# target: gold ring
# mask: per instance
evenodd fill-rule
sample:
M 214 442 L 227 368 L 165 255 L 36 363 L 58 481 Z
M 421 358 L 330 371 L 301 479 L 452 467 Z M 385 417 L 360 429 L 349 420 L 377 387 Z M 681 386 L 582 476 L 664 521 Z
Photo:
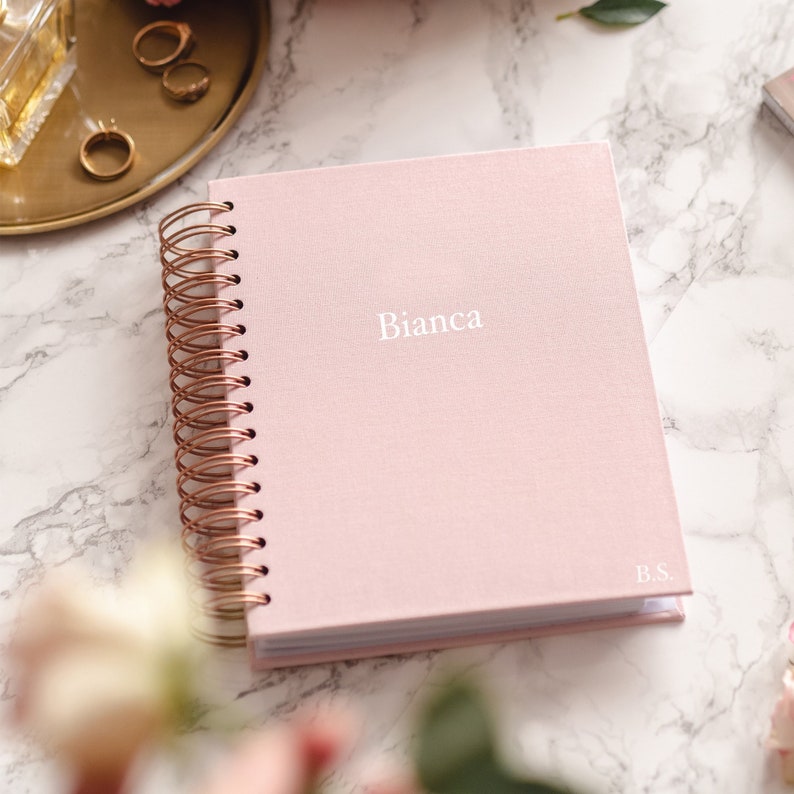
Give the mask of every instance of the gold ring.
M 187 56 L 195 43 L 195 39 L 191 29 L 187 23 L 161 20 L 149 24 L 140 29 L 134 37 L 132 49 L 134 56 L 141 65 L 149 71 L 160 72 L 180 59 Z M 141 51 L 141 45 L 146 38 L 151 36 L 174 39 L 177 44 L 171 53 L 157 59 L 147 58 Z
M 183 60 L 169 66 L 164 72 L 162 78 L 162 84 L 167 94 L 177 101 L 188 102 L 195 102 L 207 93 L 210 83 L 210 73 L 208 68 L 202 63 L 196 60 Z M 174 85 L 168 82 L 174 73 L 183 67 L 197 69 L 202 73 L 199 79 L 186 85 Z
M 7 4 L 7 0 L 0 0 L 0 25 L 2 24 L 7 14 L 8 8 Z
M 87 173 L 95 179 L 103 181 L 113 180 L 121 176 L 131 168 L 135 155 L 135 146 L 133 138 L 127 133 L 117 128 L 114 120 L 111 118 L 111 126 L 107 128 L 101 120 L 99 123 L 100 129 L 86 136 L 81 143 L 79 155 L 80 164 Z M 91 161 L 91 152 L 98 147 L 103 147 L 110 143 L 111 147 L 120 143 L 126 152 L 126 158 L 120 166 L 106 170 L 101 170 Z

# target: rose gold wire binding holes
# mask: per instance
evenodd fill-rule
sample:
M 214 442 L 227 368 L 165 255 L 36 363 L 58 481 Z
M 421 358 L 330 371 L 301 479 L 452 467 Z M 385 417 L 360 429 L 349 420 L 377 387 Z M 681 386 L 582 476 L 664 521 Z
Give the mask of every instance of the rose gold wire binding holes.
M 184 536 L 180 541 L 187 560 L 206 565 L 205 575 L 212 576 L 219 566 L 239 561 L 241 552 L 248 551 L 260 551 L 266 546 L 262 545 L 242 545 L 234 543 L 228 546 L 216 545 L 224 541 L 232 541 L 241 536 L 230 533 L 239 531 L 235 528 L 223 533 L 220 527 L 214 527 L 218 534 L 213 535 L 208 533 L 202 537 L 197 533 L 194 527 L 189 531 L 195 533 L 196 537 Z M 232 513 L 231 518 L 237 521 L 238 525 L 243 522 L 243 516 Z M 201 542 L 197 542 L 197 537 L 202 538 Z M 256 520 L 249 516 L 250 521 Z
M 214 374 L 222 374 L 221 362 L 225 361 L 230 364 L 244 360 L 238 351 L 220 349 L 215 350 L 211 349 L 195 352 L 186 353 L 171 364 L 171 371 L 170 382 L 176 382 L 181 376 L 202 377 Z
M 267 568 L 263 566 L 255 566 L 243 563 L 228 563 L 230 564 L 217 566 L 216 570 L 211 575 L 205 574 L 201 577 L 203 584 L 210 590 L 221 592 L 238 589 L 241 580 L 247 578 L 258 578 L 267 575 Z
M 194 327 L 173 338 L 168 347 L 168 358 L 170 366 L 177 366 L 180 362 L 178 356 L 184 353 L 204 355 L 208 353 L 207 346 L 208 342 L 216 342 L 222 338 L 235 338 L 243 335 L 239 325 L 233 325 L 225 323 L 206 323 Z
M 205 297 L 195 299 L 189 303 L 182 303 L 174 307 L 167 306 L 166 336 L 170 342 L 184 332 L 206 325 L 221 324 L 216 315 L 221 311 L 228 312 L 236 312 L 240 309 L 239 302 Z
M 232 506 L 238 496 L 252 495 L 259 492 L 259 486 L 255 483 L 245 483 L 237 481 L 220 481 L 222 482 L 208 484 L 189 493 L 182 499 L 180 514 L 181 524 L 185 525 L 193 522 L 198 515 L 202 515 L 207 511 L 213 511 L 219 508 Z
M 183 207 L 167 215 L 160 223 L 159 236 L 172 406 L 182 542 L 186 552 L 186 563 L 193 590 L 200 585 L 202 593 L 193 593 L 204 617 L 192 627 L 195 633 L 207 641 L 224 647 L 245 644 L 245 633 L 232 622 L 242 619 L 247 609 L 269 604 L 271 595 L 250 589 L 244 584 L 265 576 L 268 568 L 241 558 L 241 554 L 265 548 L 265 538 L 241 533 L 241 528 L 255 526 L 263 517 L 262 511 L 243 502 L 260 492 L 260 485 L 239 475 L 257 464 L 256 458 L 241 451 L 241 446 L 255 435 L 247 427 L 231 427 L 232 422 L 250 413 L 253 406 L 236 395 L 251 383 L 247 376 L 236 373 L 236 367 L 248 357 L 243 351 L 222 345 L 246 333 L 232 318 L 242 305 L 226 293 L 241 282 L 239 274 L 216 272 L 215 268 L 238 257 L 237 250 L 221 246 L 218 242 L 235 234 L 235 228 L 216 221 L 219 215 L 233 209 L 229 203 L 204 202 Z
M 239 284 L 240 278 L 238 274 L 198 274 L 192 277 L 192 283 L 186 283 L 184 278 L 174 285 L 164 289 L 164 304 L 169 306 L 174 305 L 188 304 L 197 298 L 206 297 L 207 291 L 218 287 L 222 288 Z
M 216 594 L 207 598 L 203 605 L 206 614 L 217 619 L 235 618 L 239 619 L 245 606 L 267 605 L 271 601 L 269 594 L 241 590 Z
M 175 416 L 173 431 L 173 437 L 178 449 L 190 440 L 194 434 L 206 430 L 224 426 L 232 417 L 250 413 L 251 409 L 251 403 L 238 403 L 225 400 L 219 400 L 201 404 L 197 404 L 183 411 L 179 408 Z
M 214 373 L 190 380 L 182 387 L 176 389 L 173 393 L 173 400 L 175 404 L 186 403 L 192 405 L 201 404 L 211 401 L 216 402 L 222 399 L 228 389 L 241 388 L 250 385 L 250 379 L 246 376 L 233 376 L 220 373 Z
M 217 427 L 208 429 L 183 443 L 177 451 L 176 456 L 177 469 L 181 471 L 194 463 L 199 459 L 208 458 L 224 453 L 228 448 L 230 442 L 237 441 L 243 442 L 249 440 L 253 437 L 253 431 L 249 429 L 230 427 Z

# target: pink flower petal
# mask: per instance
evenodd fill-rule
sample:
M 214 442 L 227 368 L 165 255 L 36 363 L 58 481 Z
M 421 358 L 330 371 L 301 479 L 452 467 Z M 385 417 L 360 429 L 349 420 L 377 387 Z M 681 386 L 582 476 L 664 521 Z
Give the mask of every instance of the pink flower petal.
M 307 718 L 295 720 L 288 724 L 263 730 L 248 737 L 225 761 L 208 787 L 202 790 L 202 794 L 304 794 L 320 775 L 351 746 L 355 719 L 350 713 L 321 711 Z

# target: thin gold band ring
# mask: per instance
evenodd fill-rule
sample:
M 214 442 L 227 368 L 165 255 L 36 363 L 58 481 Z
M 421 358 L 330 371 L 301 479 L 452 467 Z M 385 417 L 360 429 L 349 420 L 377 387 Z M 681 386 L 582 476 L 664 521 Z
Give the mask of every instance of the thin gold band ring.
M 195 102 L 207 93 L 210 85 L 210 71 L 202 62 L 195 60 L 183 60 L 169 66 L 163 73 L 162 82 L 164 89 L 169 96 L 178 101 L 187 102 Z M 177 85 L 169 81 L 175 72 L 183 68 L 198 70 L 201 74 L 199 79 L 186 85 Z
M 92 178 L 102 181 L 109 181 L 118 178 L 130 170 L 134 160 L 136 148 L 133 138 L 126 132 L 117 128 L 114 120 L 111 119 L 111 126 L 106 127 L 103 122 L 99 122 L 100 129 L 90 134 L 84 138 L 80 146 L 79 159 L 81 166 Z M 109 170 L 99 170 L 91 158 L 91 152 L 99 146 L 103 146 L 109 142 L 121 143 L 127 152 L 126 158 L 122 164 L 116 168 Z
M 195 37 L 188 23 L 165 20 L 161 20 L 149 24 L 140 29 L 136 34 L 133 41 L 132 51 L 137 61 L 147 70 L 159 73 L 189 54 L 195 42 Z M 147 58 L 141 50 L 142 43 L 150 36 L 166 37 L 175 40 L 175 48 L 167 55 L 158 59 Z

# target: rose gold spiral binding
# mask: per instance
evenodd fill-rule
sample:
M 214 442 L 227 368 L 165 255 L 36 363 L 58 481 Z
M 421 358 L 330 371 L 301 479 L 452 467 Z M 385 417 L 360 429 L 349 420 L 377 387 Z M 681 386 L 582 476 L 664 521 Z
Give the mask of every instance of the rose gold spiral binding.
M 267 575 L 268 567 L 241 559 L 243 552 L 264 550 L 267 541 L 253 530 L 264 516 L 246 500 L 261 492 L 260 484 L 244 476 L 259 462 L 240 448 L 255 435 L 253 428 L 231 427 L 231 420 L 252 412 L 252 403 L 229 396 L 250 385 L 250 378 L 228 368 L 246 360 L 247 353 L 224 347 L 222 342 L 242 336 L 246 330 L 231 319 L 243 304 L 231 295 L 242 280 L 241 275 L 217 272 L 217 267 L 237 258 L 237 252 L 221 243 L 236 232 L 235 227 L 216 222 L 214 218 L 233 209 L 229 203 L 203 202 L 184 207 L 164 217 L 159 226 L 160 253 L 173 418 L 173 435 L 176 445 L 177 491 L 180 499 L 181 539 L 186 553 L 191 597 L 202 615 L 192 629 L 199 636 L 216 645 L 235 646 L 245 644 L 243 619 L 247 610 L 265 606 L 272 600 L 269 594 L 247 588 L 250 582 Z

